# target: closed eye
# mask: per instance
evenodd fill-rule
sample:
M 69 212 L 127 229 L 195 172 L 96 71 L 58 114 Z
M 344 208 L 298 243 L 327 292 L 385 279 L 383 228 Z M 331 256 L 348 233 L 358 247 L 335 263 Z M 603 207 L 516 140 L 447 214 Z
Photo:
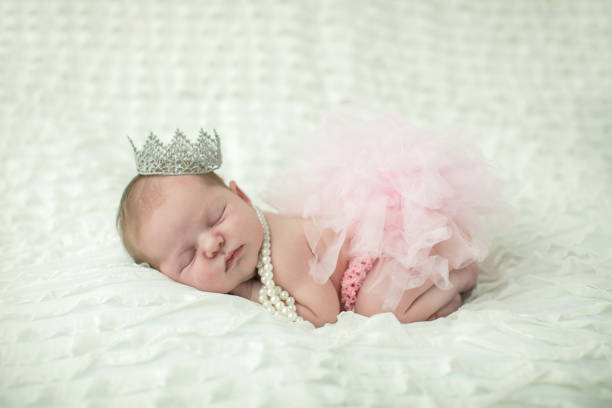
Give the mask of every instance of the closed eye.
M 179 273 L 181 273 L 194 262 L 195 258 L 195 249 L 193 249 L 189 252 L 190 254 L 188 258 L 187 257 L 188 261 L 185 265 L 180 268 L 179 269 Z
M 225 205 L 222 210 L 220 214 L 217 218 L 213 225 L 215 225 L 221 222 L 225 214 L 225 209 L 226 211 L 227 206 Z

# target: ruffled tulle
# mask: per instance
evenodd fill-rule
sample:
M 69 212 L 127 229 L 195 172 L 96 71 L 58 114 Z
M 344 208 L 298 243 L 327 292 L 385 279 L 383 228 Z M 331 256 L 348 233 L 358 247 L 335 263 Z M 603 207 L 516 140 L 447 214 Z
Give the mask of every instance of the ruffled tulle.
M 388 278 L 383 309 L 394 310 L 404 290 L 420 286 L 429 278 L 441 289 L 449 288 L 449 271 L 483 260 L 489 252 L 490 236 L 484 226 L 508 210 L 500 198 L 498 184 L 484 158 L 473 149 L 450 138 L 441 139 L 410 125 L 394 114 L 379 114 L 368 119 L 348 114 L 337 114 L 327 119 L 296 151 L 301 157 L 300 163 L 275 179 L 263 199 L 283 214 L 300 216 L 313 221 L 304 233 L 316 256 L 310 265 L 310 273 L 318 283 L 326 282 L 335 269 L 342 243 L 349 237 L 349 256 L 373 256 L 379 259 L 376 268 L 381 272 L 374 286 Z M 326 251 L 320 255 L 314 251 L 325 231 L 334 231 L 332 240 L 326 243 Z

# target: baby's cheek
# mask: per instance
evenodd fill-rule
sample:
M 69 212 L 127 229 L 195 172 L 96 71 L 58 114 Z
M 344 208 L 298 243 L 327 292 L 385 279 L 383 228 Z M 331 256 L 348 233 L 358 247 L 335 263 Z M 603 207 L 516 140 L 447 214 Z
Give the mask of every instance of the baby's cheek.
M 186 280 L 185 284 L 196 288 L 203 291 L 215 293 L 227 293 L 234 288 L 229 288 L 227 283 L 214 271 L 203 269 L 199 269 L 193 268 L 190 272 L 190 276 Z

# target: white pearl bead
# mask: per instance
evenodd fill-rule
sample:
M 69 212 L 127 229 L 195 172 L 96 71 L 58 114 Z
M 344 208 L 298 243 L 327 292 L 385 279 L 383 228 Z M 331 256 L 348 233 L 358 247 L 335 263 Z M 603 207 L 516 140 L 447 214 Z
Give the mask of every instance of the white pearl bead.
M 273 268 L 271 254 L 270 232 L 263 213 L 256 207 L 254 207 L 263 229 L 264 233 L 264 238 L 258 260 L 257 267 L 257 272 L 261 278 L 262 287 L 259 292 L 259 300 L 267 311 L 276 315 L 283 314 L 291 321 L 303 321 L 303 319 L 297 315 L 296 311 L 295 300 L 289 293 L 274 283 Z

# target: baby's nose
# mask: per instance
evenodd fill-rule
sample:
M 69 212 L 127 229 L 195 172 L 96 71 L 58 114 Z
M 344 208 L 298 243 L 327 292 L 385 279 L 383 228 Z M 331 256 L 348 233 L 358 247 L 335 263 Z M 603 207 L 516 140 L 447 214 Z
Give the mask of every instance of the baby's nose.
M 215 257 L 222 248 L 224 244 L 223 238 L 219 235 L 214 235 L 207 238 L 204 244 L 204 249 L 205 255 L 209 258 Z

